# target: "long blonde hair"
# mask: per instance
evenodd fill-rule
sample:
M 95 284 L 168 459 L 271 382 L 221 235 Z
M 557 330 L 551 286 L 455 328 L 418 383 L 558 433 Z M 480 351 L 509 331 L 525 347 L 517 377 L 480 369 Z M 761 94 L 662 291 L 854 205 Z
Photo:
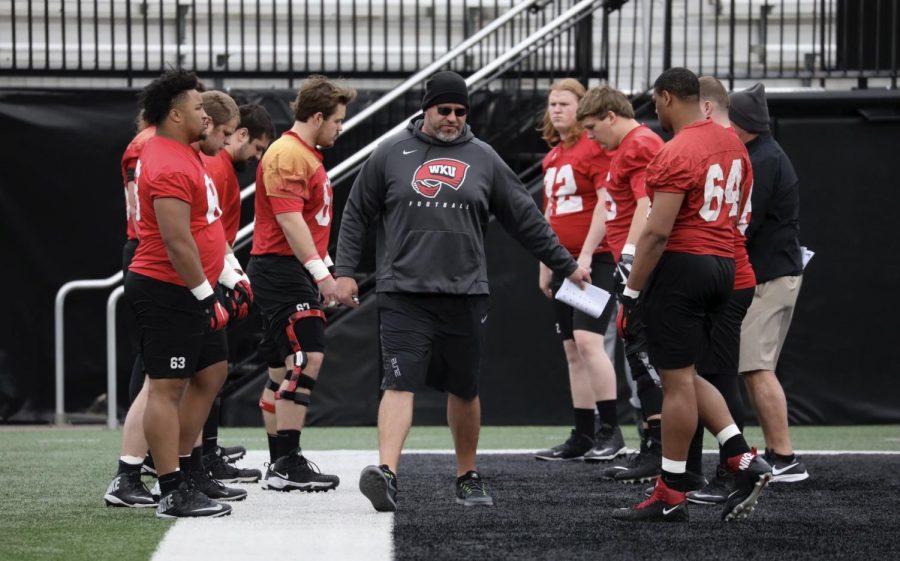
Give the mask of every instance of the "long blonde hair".
M 559 133 L 553 125 L 550 118 L 549 108 L 545 110 L 542 126 L 537 129 L 542 133 L 542 137 L 551 148 L 561 142 L 567 147 L 573 145 L 580 137 L 583 131 L 581 125 L 577 122 L 568 132 L 565 138 L 562 138 Z M 586 91 L 585 87 L 577 80 L 573 78 L 564 78 L 551 84 L 548 94 L 554 91 L 567 91 L 573 93 L 579 101 L 585 95 Z

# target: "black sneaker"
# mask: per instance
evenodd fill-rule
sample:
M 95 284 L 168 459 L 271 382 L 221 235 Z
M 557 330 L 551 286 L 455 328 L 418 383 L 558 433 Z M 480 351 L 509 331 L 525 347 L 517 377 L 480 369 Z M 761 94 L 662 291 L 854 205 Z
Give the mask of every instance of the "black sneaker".
M 152 507 L 157 505 L 157 500 L 154 499 L 147 488 L 141 480 L 140 471 L 132 473 L 123 473 L 117 474 L 108 487 L 104 496 L 105 501 L 107 506 L 119 507 L 140 508 Z
M 233 463 L 244 457 L 247 451 L 245 447 L 241 446 L 225 447 L 218 446 L 216 452 L 217 454 L 229 463 Z
M 397 511 L 397 494 L 398 490 L 396 476 L 386 465 L 377 466 L 371 465 L 362 470 L 359 482 L 359 488 L 363 495 L 369 499 L 376 511 L 383 512 Z
M 455 486 L 456 503 L 465 506 L 493 506 L 493 499 L 489 493 L 485 482 L 476 471 L 470 471 L 456 479 Z
M 668 488 L 659 477 L 652 495 L 642 502 L 630 508 L 621 508 L 614 511 L 611 516 L 616 520 L 625 521 L 656 522 L 685 522 L 689 520 L 687 508 L 687 503 L 684 493 Z
M 780 482 L 787 483 L 804 481 L 809 478 L 809 473 L 797 455 L 793 455 L 792 461 L 785 462 L 778 459 L 772 450 L 767 449 L 764 456 L 765 461 L 771 465 L 772 469 L 771 483 Z
M 336 488 L 339 484 L 339 478 L 335 475 L 322 474 L 316 466 L 302 455 L 299 449 L 280 458 L 273 464 L 268 467 L 266 478 L 267 489 L 289 492 L 296 489 L 307 492 L 323 492 Z
M 695 491 L 691 491 L 687 493 L 688 501 L 692 503 L 711 505 L 724 503 L 734 488 L 734 475 L 724 466 L 718 465 L 716 469 L 716 474 L 710 482 L 703 488 Z
M 203 465 L 212 478 L 222 483 L 254 483 L 260 480 L 261 474 L 260 470 L 239 468 L 228 463 L 222 456 L 214 453 L 203 456 Z
M 722 520 L 727 521 L 746 518 L 756 506 L 760 494 L 772 476 L 772 468 L 754 450 L 726 459 L 727 469 L 734 474 L 734 488 L 725 501 L 722 513 Z
M 157 471 L 153 459 L 151 455 L 147 454 L 141 467 L 141 475 L 148 475 L 153 477 L 157 477 Z
M 625 455 L 627 451 L 621 431 L 618 426 L 602 425 L 597 432 L 595 436 L 595 444 L 593 448 L 584 454 L 583 459 L 587 462 L 604 462 L 611 461 L 620 456 Z
M 707 479 L 702 474 L 698 474 L 694 472 L 685 471 L 684 478 L 685 493 L 689 498 L 690 494 L 704 488 L 708 483 Z M 645 496 L 650 497 L 655 489 L 655 486 L 651 486 L 645 489 Z
M 227 487 L 213 478 L 206 472 L 191 472 L 187 477 L 190 487 L 199 491 L 214 501 L 240 501 L 246 499 L 247 495 L 247 491 L 242 489 Z
M 633 483 L 650 482 L 661 474 L 661 444 L 653 439 L 647 439 L 641 443 L 641 448 L 638 452 L 631 455 L 625 465 L 609 467 L 602 471 L 600 476 L 624 483 Z
M 162 497 L 157 507 L 156 516 L 160 518 L 211 517 L 219 517 L 231 514 L 231 506 L 214 501 L 196 489 L 189 487 L 186 483 L 182 483 L 178 488 Z
M 594 440 L 588 436 L 578 433 L 574 430 L 572 430 L 569 438 L 563 443 L 552 448 L 538 451 L 535 455 L 535 459 L 549 461 L 565 461 L 580 460 L 594 447 Z

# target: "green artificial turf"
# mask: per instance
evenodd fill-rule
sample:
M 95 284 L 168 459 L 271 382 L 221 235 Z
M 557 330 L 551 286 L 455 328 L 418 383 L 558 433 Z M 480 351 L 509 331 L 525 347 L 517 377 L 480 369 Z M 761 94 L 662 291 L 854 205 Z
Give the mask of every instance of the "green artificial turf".
M 149 559 L 171 522 L 156 520 L 152 509 L 105 508 L 102 496 L 116 469 L 121 433 L 100 428 L 35 428 L 0 426 L 0 560 L 105 560 L 124 561 Z M 886 426 L 816 427 L 793 427 L 792 435 L 796 449 L 900 451 L 900 425 Z M 480 446 L 484 449 L 535 449 L 557 444 L 567 436 L 568 427 L 487 427 L 483 429 Z M 302 445 L 309 450 L 350 449 L 375 449 L 378 443 L 375 427 L 349 428 L 328 428 L 312 427 L 303 430 Z M 408 449 L 448 449 L 453 446 L 447 427 L 414 427 L 407 441 Z M 224 445 L 241 444 L 250 449 L 266 450 L 266 440 L 262 428 L 222 428 L 220 439 Z M 747 434 L 750 443 L 761 448 L 762 440 L 758 427 L 748 427 Z M 629 447 L 636 447 L 638 440 L 633 426 L 622 427 Z M 714 441 L 708 436 L 705 447 L 714 448 Z

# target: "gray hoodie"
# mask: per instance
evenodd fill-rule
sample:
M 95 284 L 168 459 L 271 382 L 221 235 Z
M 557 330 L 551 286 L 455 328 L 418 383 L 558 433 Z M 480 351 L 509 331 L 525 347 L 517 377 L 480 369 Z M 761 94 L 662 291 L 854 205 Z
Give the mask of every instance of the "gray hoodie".
M 533 255 L 551 268 L 569 275 L 577 269 L 577 263 L 559 241 L 519 179 L 489 145 L 475 138 L 468 125 L 455 141 L 445 142 L 421 132 L 423 119 L 411 121 L 406 130 L 383 141 L 363 166 L 352 188 L 342 217 L 336 255 L 336 276 L 349 276 L 356 272 L 361 257 L 368 225 L 377 220 L 376 261 L 377 292 L 396 292 L 480 295 L 489 293 L 484 241 L 490 214 L 494 214 L 505 230 Z

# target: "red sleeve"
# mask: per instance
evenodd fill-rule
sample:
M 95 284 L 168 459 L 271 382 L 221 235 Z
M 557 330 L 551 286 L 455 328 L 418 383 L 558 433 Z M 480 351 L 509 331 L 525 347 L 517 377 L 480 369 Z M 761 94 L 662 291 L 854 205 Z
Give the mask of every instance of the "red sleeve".
M 192 181 L 184 173 L 172 173 L 162 174 L 152 180 L 149 187 L 149 194 L 151 201 L 160 198 L 176 198 L 186 202 L 191 205 L 193 201 L 192 190 Z
M 300 198 L 287 198 L 283 196 L 270 196 L 269 199 L 271 203 L 274 215 L 292 212 L 302 212 L 304 208 L 304 200 Z
M 591 182 L 596 191 L 606 187 L 610 168 L 610 158 L 606 152 L 595 143 L 592 139 L 590 142 L 596 146 L 596 149 L 592 150 L 587 176 L 591 178 Z
M 648 190 L 663 192 L 684 193 L 696 187 L 694 166 L 688 159 L 679 154 L 666 154 L 662 152 L 647 168 L 645 185 Z

